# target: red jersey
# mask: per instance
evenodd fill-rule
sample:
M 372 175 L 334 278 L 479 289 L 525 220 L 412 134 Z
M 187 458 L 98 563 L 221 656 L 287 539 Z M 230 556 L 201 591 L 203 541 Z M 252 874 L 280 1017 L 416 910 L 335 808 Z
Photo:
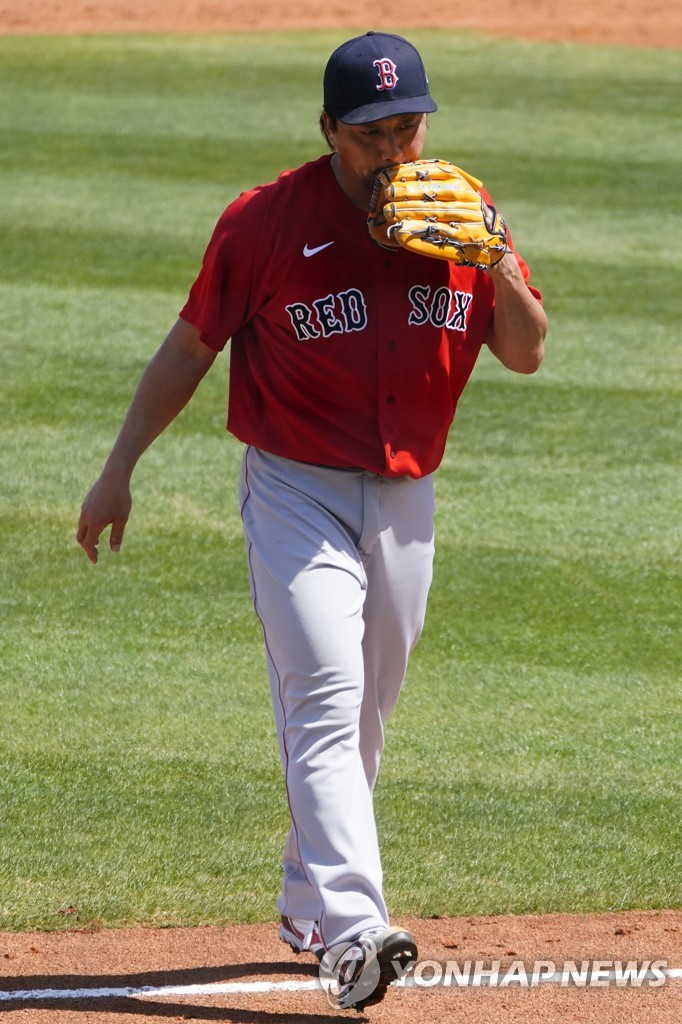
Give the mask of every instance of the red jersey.
M 495 285 L 484 272 L 400 250 L 383 250 L 368 235 L 365 212 L 353 205 L 337 184 L 328 155 L 281 175 L 275 182 L 244 193 L 227 208 L 216 227 L 181 317 L 198 328 L 202 341 L 218 351 L 232 338 L 227 429 L 243 442 L 290 459 L 334 467 L 360 467 L 384 476 L 424 476 L 439 466 L 459 398 L 469 378 L 491 322 Z M 530 274 L 524 261 L 516 255 L 526 280 Z

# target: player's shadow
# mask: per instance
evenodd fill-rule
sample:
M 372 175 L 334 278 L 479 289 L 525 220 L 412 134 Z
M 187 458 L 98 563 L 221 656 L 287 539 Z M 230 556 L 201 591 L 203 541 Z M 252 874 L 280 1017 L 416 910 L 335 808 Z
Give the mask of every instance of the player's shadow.
M 182 968 L 119 974 L 99 974 L 23 975 L 14 977 L 0 976 L 0 991 L 44 989 L 81 989 L 165 987 L 170 986 L 201 985 L 238 981 L 248 977 L 276 975 L 316 978 L 319 970 L 317 964 L 301 961 L 282 961 L 278 962 L 265 962 Z
M 87 996 L 87 990 L 160 988 L 173 986 L 204 985 L 241 980 L 255 976 L 261 978 L 274 975 L 315 979 L 318 975 L 317 964 L 286 962 L 261 962 L 210 967 L 188 968 L 130 974 L 5 976 L 0 978 L 0 992 L 77 990 L 84 993 L 82 997 L 27 998 L 0 1001 L 0 1013 L 5 1014 L 23 1010 L 39 1010 L 44 1014 L 63 1011 L 105 1014 L 129 1014 L 133 1016 L 156 1016 L 162 1018 L 219 1021 L 225 1024 L 338 1024 L 338 1014 L 319 1012 L 311 1005 L 311 1012 L 278 1012 L 256 1009 L 206 1005 L 194 1002 L 191 996 L 184 1002 L 172 1002 L 156 998 L 115 995 L 111 997 Z M 362 1016 L 355 1016 L 354 1021 L 362 1022 Z M 229 994 L 222 994 L 221 999 L 229 999 Z M 325 1000 L 321 990 L 317 998 Z
M 279 1012 L 256 1009 L 203 1005 L 192 1002 L 179 1003 L 154 1001 L 123 997 L 110 999 L 78 1000 L 23 1001 L 19 1003 L 2 1004 L 0 1010 L 5 1013 L 15 1010 L 40 1010 L 43 1019 L 49 1020 L 49 1012 L 69 1011 L 73 1013 L 82 1012 L 92 1015 L 100 1014 L 104 1020 L 106 1014 L 129 1014 L 135 1016 L 157 1016 L 161 1018 L 214 1021 L 224 1024 L 339 1024 L 339 1014 L 308 1012 Z M 352 1022 L 360 1024 L 368 1019 L 364 1016 L 355 1014 Z

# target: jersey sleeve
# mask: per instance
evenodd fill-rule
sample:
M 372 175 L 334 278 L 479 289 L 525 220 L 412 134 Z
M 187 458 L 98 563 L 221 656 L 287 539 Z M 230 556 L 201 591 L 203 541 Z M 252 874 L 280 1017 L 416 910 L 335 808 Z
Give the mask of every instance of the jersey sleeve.
M 526 285 L 533 296 L 542 304 L 542 296 L 539 290 L 529 283 L 530 275 L 530 270 L 528 265 L 521 255 L 516 251 L 509 228 L 507 233 L 508 241 L 508 248 L 512 250 L 521 270 Z M 483 187 L 480 191 L 485 201 L 492 205 L 495 205 L 487 191 Z
M 530 270 L 527 263 L 519 253 L 515 250 L 511 239 L 511 235 L 508 235 L 509 239 L 509 245 L 512 250 L 521 270 L 524 280 L 528 289 L 535 298 L 541 305 L 543 303 L 541 292 L 534 286 L 529 283 L 530 275 Z
M 200 271 L 190 290 L 189 296 L 179 315 L 184 320 L 198 328 L 201 340 L 215 351 L 221 351 L 235 332 L 251 318 L 259 303 L 259 285 L 258 258 L 266 215 L 267 199 L 258 189 L 243 194 L 228 207 L 218 221 L 205 253 Z

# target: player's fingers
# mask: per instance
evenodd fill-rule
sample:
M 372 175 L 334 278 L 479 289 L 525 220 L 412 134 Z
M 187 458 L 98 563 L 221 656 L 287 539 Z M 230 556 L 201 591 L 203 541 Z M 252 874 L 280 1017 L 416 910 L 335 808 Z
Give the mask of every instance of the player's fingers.
M 96 565 L 98 559 L 98 544 L 101 528 L 96 528 L 92 526 L 81 523 L 77 534 L 78 542 L 84 550 L 91 562 Z
M 126 521 L 123 519 L 115 518 L 112 523 L 110 539 L 110 547 L 113 552 L 119 552 L 122 544 Z

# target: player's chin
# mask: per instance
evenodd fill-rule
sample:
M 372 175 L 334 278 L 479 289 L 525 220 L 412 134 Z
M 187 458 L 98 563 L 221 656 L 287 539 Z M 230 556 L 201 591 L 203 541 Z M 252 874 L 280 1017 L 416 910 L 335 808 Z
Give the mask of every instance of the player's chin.
M 364 186 L 371 191 L 373 190 L 376 178 L 381 171 L 385 170 L 387 165 L 381 165 L 371 170 L 363 181 Z

